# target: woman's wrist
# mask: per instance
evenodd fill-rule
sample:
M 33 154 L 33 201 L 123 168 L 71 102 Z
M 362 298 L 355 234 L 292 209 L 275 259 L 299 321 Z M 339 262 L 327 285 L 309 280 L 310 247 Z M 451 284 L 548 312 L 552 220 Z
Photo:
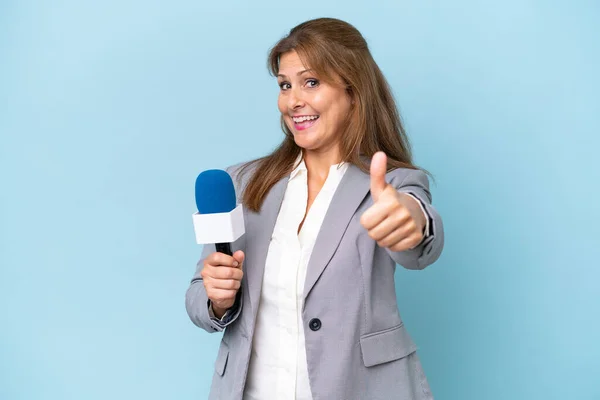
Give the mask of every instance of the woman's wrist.
M 217 306 L 216 306 L 213 304 L 215 303 L 211 304 L 212 308 L 214 314 L 217 319 L 222 319 L 227 310 L 226 308 L 221 308 Z

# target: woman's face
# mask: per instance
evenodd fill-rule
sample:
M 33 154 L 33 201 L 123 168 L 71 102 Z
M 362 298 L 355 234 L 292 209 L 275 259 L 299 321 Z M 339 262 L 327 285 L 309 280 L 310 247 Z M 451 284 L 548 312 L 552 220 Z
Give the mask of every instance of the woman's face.
M 335 85 L 321 81 L 310 68 L 304 65 L 295 51 L 291 51 L 280 56 L 278 80 L 280 91 L 278 99 L 278 106 L 287 126 L 292 133 L 296 144 L 304 149 L 320 153 L 325 152 L 338 151 L 339 136 L 351 106 L 351 99 L 341 82 Z

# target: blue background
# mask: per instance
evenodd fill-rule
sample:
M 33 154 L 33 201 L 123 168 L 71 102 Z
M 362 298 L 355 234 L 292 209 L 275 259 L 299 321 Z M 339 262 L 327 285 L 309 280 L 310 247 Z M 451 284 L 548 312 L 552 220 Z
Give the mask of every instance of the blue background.
M 434 203 L 444 217 L 447 239 L 444 254 L 435 265 L 422 272 L 397 271 L 400 310 L 417 344 L 436 399 L 467 400 L 544 399 L 600 399 L 600 206 L 599 128 L 600 124 L 600 4 L 596 1 L 398 1 L 367 5 L 362 2 L 231 2 L 109 0 L 94 2 L 68 0 L 45 2 L 3 0 L 0 4 L 0 400 L 72 399 L 206 399 L 220 335 L 202 332 L 187 319 L 183 297 L 201 250 L 193 237 L 194 181 L 200 170 L 218 168 L 266 154 L 281 140 L 276 102 L 278 87 L 266 70 L 266 51 L 294 25 L 311 18 L 329 16 L 345 19 L 361 30 L 393 88 L 414 147 L 416 161 L 435 175 Z

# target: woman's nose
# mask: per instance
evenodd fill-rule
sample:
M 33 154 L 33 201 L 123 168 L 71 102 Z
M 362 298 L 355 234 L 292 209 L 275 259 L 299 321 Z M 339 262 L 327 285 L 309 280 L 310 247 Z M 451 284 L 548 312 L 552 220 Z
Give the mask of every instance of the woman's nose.
M 288 107 L 293 110 L 301 108 L 304 106 L 304 101 L 301 94 L 297 90 L 293 89 L 291 89 L 289 93 L 290 94 L 288 98 Z

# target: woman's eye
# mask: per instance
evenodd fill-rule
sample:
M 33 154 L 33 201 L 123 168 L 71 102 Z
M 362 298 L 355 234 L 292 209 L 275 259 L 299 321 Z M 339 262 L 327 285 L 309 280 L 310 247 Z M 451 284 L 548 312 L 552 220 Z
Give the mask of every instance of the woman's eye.
M 290 88 L 291 86 L 290 84 L 286 82 L 283 82 L 279 84 L 279 86 L 282 90 L 286 90 Z
M 308 79 L 306 82 L 307 86 L 310 87 L 314 87 L 318 86 L 319 83 L 318 80 L 314 79 Z

